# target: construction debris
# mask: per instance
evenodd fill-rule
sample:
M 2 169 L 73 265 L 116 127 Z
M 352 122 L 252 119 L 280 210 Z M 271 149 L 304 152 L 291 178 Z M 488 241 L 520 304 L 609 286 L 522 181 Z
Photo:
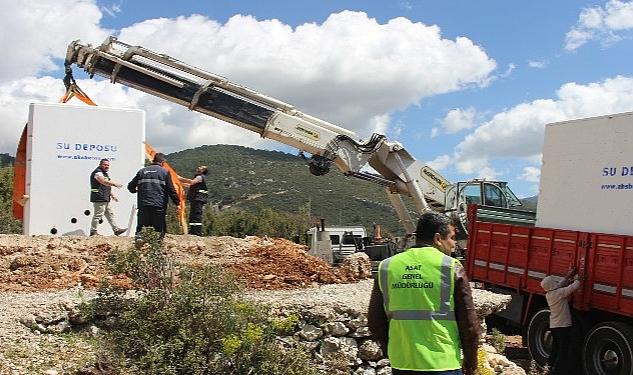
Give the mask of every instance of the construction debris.
M 369 260 L 364 254 L 357 254 L 339 267 L 332 267 L 322 260 L 307 254 L 307 247 L 287 240 L 250 237 L 244 239 L 229 237 L 204 237 L 167 235 L 164 244 L 167 254 L 177 263 L 202 265 L 207 264 L 217 264 L 233 271 L 237 278 L 244 281 L 247 288 L 256 289 L 286 289 L 301 288 L 321 284 L 354 282 L 371 276 Z M 126 285 L 126 278 L 122 275 L 113 275 L 108 272 L 106 261 L 108 254 L 115 249 L 127 249 L 133 246 L 131 238 L 68 236 L 63 237 L 43 236 L 0 235 L 0 291 L 28 291 L 64 289 L 80 285 L 86 288 L 96 288 L 102 279 L 108 279 L 111 283 Z

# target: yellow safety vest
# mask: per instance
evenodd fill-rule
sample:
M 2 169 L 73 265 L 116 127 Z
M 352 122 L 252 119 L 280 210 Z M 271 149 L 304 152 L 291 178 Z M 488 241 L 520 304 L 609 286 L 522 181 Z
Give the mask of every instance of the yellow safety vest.
M 385 260 L 379 264 L 378 281 L 383 297 L 384 308 L 389 321 L 388 356 L 392 367 L 400 370 L 429 371 L 453 370 L 461 368 L 461 344 L 455 315 L 454 292 L 454 277 L 455 267 L 459 262 L 432 247 L 410 249 Z

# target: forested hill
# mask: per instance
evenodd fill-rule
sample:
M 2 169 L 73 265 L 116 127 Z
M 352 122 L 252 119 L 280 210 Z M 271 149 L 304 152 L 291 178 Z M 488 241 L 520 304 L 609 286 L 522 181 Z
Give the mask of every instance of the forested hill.
M 232 208 L 247 210 L 253 210 L 259 207 L 269 207 L 276 211 L 296 212 L 308 212 L 313 219 L 326 218 L 326 225 L 362 225 L 370 232 L 374 223 L 381 224 L 382 228 L 394 235 L 402 235 L 403 231 L 382 187 L 362 180 L 345 176 L 333 165 L 331 172 L 323 176 L 312 176 L 303 160 L 298 156 L 275 151 L 258 150 L 240 146 L 214 145 L 195 148 L 174 153 L 167 156 L 170 164 L 180 175 L 191 178 L 198 164 L 209 166 L 208 186 L 212 203 L 223 209 Z M 528 198 L 524 209 L 535 209 L 536 197 Z M 411 200 L 407 198 L 409 209 L 413 210 Z
M 200 147 L 167 155 L 170 164 L 180 175 L 191 178 L 197 165 L 208 165 L 209 169 L 208 182 L 209 193 L 212 203 L 222 208 L 232 207 L 251 211 L 259 206 L 269 207 L 276 211 L 297 212 L 307 210 L 313 218 L 326 218 L 326 225 L 364 225 L 370 232 L 374 222 L 395 235 L 401 234 L 402 230 L 383 190 L 380 186 L 361 180 L 344 176 L 334 165 L 330 173 L 323 176 L 313 176 L 301 158 L 294 155 L 273 151 L 257 150 L 239 146 L 216 145 Z
M 15 161 L 15 158 L 6 153 L 0 153 L 0 167 L 13 165 Z

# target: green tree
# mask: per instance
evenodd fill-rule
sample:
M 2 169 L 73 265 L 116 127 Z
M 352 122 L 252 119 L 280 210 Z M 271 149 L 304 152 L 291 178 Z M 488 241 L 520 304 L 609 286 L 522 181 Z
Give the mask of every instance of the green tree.
M 0 233 L 6 234 L 17 233 L 22 233 L 22 226 L 21 222 L 13 217 L 12 209 L 13 175 L 14 177 L 13 167 L 0 167 Z

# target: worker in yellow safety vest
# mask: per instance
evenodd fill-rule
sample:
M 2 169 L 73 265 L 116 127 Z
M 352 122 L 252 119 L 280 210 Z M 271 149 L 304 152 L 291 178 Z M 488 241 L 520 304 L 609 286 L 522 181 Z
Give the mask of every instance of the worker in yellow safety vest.
M 382 261 L 379 266 L 371 297 L 368 315 L 368 324 L 374 338 L 387 352 L 394 375 L 428 374 L 433 375 L 475 375 L 477 366 L 477 349 L 479 338 L 479 324 L 476 315 L 470 287 L 465 271 L 459 261 L 449 256 L 455 247 L 455 227 L 447 216 L 434 212 L 427 212 L 419 219 L 416 230 L 416 246 Z

